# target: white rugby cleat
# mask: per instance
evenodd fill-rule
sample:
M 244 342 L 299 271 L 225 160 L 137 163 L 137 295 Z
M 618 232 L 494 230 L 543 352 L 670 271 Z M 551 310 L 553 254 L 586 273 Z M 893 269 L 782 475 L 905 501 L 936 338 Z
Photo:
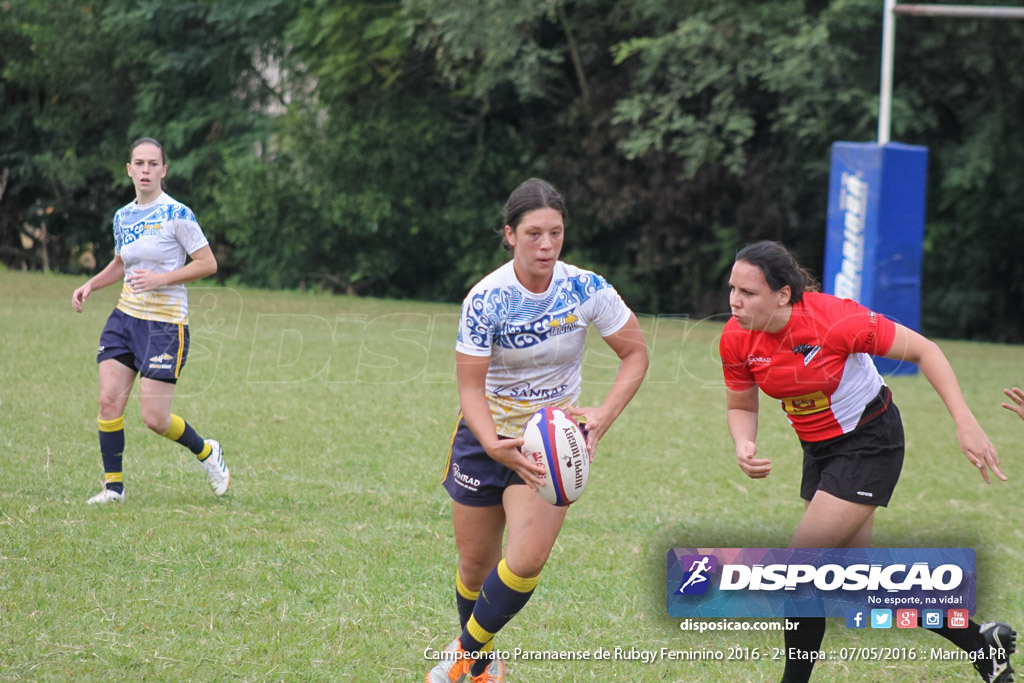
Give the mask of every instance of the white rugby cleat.
M 201 463 L 206 473 L 212 489 L 217 496 L 222 496 L 227 492 L 230 482 L 230 472 L 224 461 L 222 448 L 218 441 L 210 439 L 205 441 L 211 446 L 211 454 Z
M 120 503 L 125 501 L 125 492 L 118 492 L 112 489 L 104 488 L 101 492 L 91 497 L 87 500 L 87 504 L 91 505 L 96 504 L 104 504 L 113 502 Z

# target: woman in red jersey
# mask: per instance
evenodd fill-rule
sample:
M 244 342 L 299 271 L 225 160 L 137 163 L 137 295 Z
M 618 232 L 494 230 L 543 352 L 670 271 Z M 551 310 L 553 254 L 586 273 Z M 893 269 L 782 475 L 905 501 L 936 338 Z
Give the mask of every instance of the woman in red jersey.
M 739 251 L 729 279 L 731 318 L 726 325 L 719 345 L 727 390 L 727 418 L 739 466 L 747 476 L 757 479 L 770 475 L 772 460 L 760 457 L 756 444 L 760 390 L 779 401 L 800 439 L 804 454 L 801 494 L 806 509 L 788 547 L 869 547 L 875 509 L 888 504 L 901 470 L 905 447 L 901 418 L 890 391 L 872 363 L 871 354 L 916 364 L 942 399 L 954 421 L 959 447 L 987 483 L 990 473 L 1005 481 L 996 450 L 967 406 L 949 362 L 935 342 L 852 301 L 812 291 L 813 281 L 784 246 L 763 240 Z M 967 629 L 932 629 L 977 656 L 975 664 L 984 681 L 1003 683 L 1013 680 L 1009 660 L 1016 634 L 1005 623 L 969 624 Z M 786 651 L 818 652 L 825 629 L 825 618 L 800 618 L 800 628 L 785 632 Z M 787 658 L 783 683 L 809 680 L 815 659 L 810 656 Z M 1002 647 L 1003 656 L 989 657 L 989 646 Z

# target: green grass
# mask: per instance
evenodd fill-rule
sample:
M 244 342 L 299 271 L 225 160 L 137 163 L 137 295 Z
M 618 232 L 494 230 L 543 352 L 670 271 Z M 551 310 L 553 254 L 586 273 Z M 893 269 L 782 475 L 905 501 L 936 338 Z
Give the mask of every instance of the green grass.
M 0 680 L 246 680 L 326 681 L 423 680 L 425 648 L 440 648 L 457 633 L 452 583 L 455 557 L 448 498 L 438 484 L 457 410 L 452 351 L 457 306 L 236 289 L 191 287 L 193 347 L 173 408 L 203 434 L 222 440 L 234 478 L 229 496 L 217 500 L 190 453 L 144 428 L 134 397 L 126 414 L 126 505 L 95 508 L 83 504 L 103 479 L 96 440 L 97 386 L 94 349 L 118 288 L 97 292 L 78 316 L 68 303 L 77 278 L 0 271 Z M 749 481 L 736 466 L 726 428 L 714 323 L 644 319 L 654 359 L 649 380 L 599 448 L 587 493 L 572 510 L 531 603 L 498 637 L 498 648 L 540 650 L 757 648 L 766 658 L 782 637 L 769 633 L 687 634 L 665 609 L 665 557 L 671 547 L 783 547 L 800 517 L 798 442 L 770 401 L 764 402 L 759 448 L 775 462 L 768 480 Z M 1024 348 L 942 341 L 981 423 L 999 448 L 1010 482 L 985 485 L 957 449 L 952 424 L 937 396 L 920 376 L 890 380 L 907 424 L 908 458 L 892 506 L 876 515 L 875 546 L 969 546 L 979 553 L 978 615 L 1024 626 L 1024 536 L 1020 527 L 1023 468 L 1019 446 L 1024 424 L 999 407 L 1002 386 L 1023 383 Z M 511 681 L 778 681 L 781 662 L 613 662 L 511 662 Z M 965 662 L 835 662 L 819 664 L 815 681 L 971 681 L 975 674 Z M 852 631 L 832 619 L 826 646 L 948 647 L 929 633 Z M 595 339 L 585 363 L 584 403 L 600 401 L 615 370 L 605 346 Z

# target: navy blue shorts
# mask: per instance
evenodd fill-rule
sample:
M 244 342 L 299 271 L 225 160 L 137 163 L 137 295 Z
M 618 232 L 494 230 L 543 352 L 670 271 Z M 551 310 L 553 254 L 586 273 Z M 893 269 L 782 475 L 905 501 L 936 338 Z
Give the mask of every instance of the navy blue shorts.
M 526 484 L 517 473 L 493 459 L 488 455 L 475 436 L 461 417 L 454 434 L 442 484 L 453 500 L 468 506 L 481 507 L 501 505 L 504 491 L 509 485 Z
M 873 408 L 884 407 L 883 412 L 867 422 L 859 425 L 851 432 L 822 442 L 802 442 L 804 455 L 801 497 L 809 502 L 817 490 L 822 490 L 843 500 L 858 503 L 886 507 L 890 500 L 901 473 L 905 448 L 904 432 L 900 413 L 886 387 L 865 411 L 868 415 Z M 877 401 L 887 402 L 888 406 L 878 406 Z
M 144 320 L 130 316 L 116 308 L 111 314 L 101 335 L 96 362 L 115 359 L 133 368 L 143 377 L 170 382 L 176 381 L 186 361 L 189 347 L 189 327 L 182 323 L 172 323 Z

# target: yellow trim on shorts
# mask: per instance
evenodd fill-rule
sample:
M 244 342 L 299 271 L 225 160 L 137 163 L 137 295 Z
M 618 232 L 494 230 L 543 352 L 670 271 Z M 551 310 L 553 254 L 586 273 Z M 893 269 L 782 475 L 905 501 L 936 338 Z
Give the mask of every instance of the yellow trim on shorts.
M 458 431 L 458 429 L 463 417 L 462 411 L 460 411 L 457 419 L 455 428 L 452 433 L 449 444 L 449 450 L 443 476 L 442 476 L 441 480 L 442 484 L 447 478 L 452 463 L 454 442 Z
M 114 432 L 123 430 L 124 426 L 124 415 L 110 420 L 105 420 L 98 417 L 99 432 Z
M 174 377 L 176 380 L 179 376 L 182 364 L 184 348 L 184 325 L 181 323 L 177 323 L 178 331 L 178 346 Z
M 534 590 L 539 580 L 539 576 L 530 578 L 524 578 L 518 576 L 508 569 L 505 559 L 503 558 L 499 563 L 497 567 L 499 577 L 504 584 L 513 590 L 522 593 L 526 593 Z
M 489 642 L 494 638 L 494 634 L 482 628 L 473 615 L 471 616 L 466 626 L 466 630 L 472 638 L 481 643 L 485 643 Z
M 463 582 L 460 575 L 457 570 L 456 577 L 456 587 L 458 594 L 464 598 L 471 600 L 475 600 L 479 598 L 480 591 L 473 591 L 467 588 Z

